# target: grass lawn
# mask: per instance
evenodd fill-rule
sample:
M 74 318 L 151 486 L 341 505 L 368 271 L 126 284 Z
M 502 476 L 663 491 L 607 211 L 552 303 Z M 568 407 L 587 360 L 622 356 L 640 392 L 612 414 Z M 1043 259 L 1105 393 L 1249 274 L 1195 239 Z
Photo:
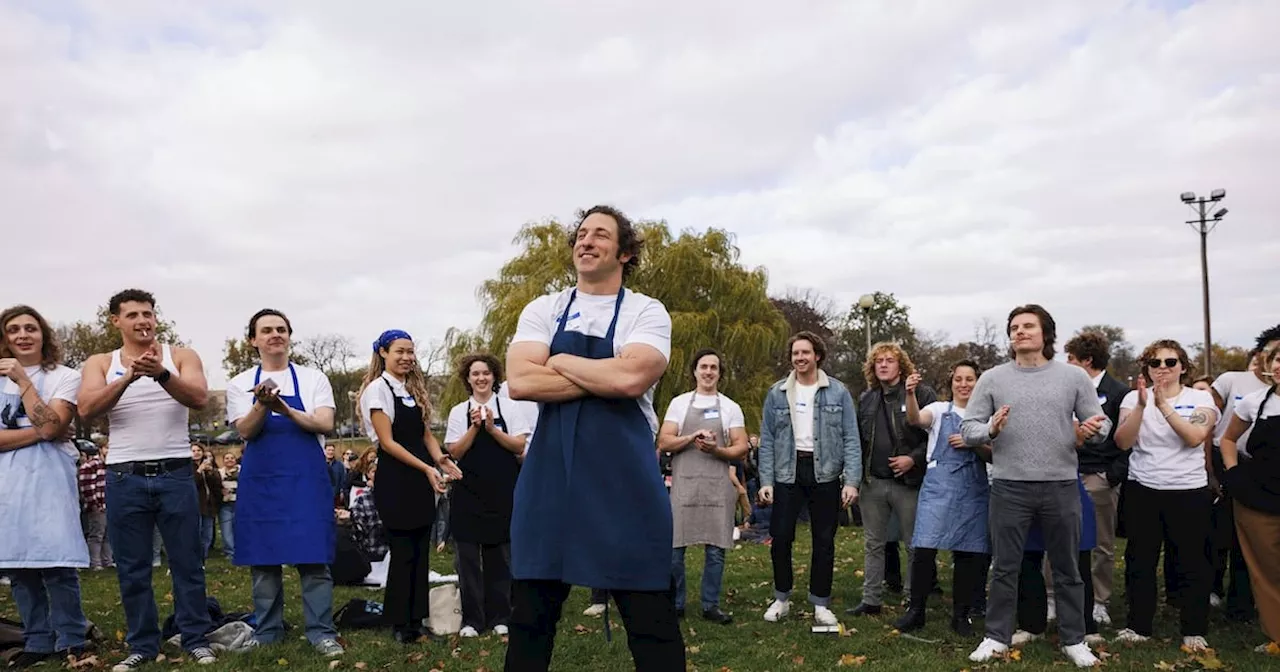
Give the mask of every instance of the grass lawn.
M 959 639 L 948 628 L 950 605 L 933 596 L 928 627 L 917 637 L 896 635 L 890 624 L 903 610 L 891 607 L 877 619 L 843 618 L 843 608 L 856 603 L 861 590 L 861 529 L 843 528 L 838 532 L 835 610 L 854 631 L 844 636 L 810 634 L 807 603 L 794 600 L 791 615 L 781 624 L 764 623 L 761 615 L 773 596 L 768 548 L 760 545 L 741 546 L 729 554 L 722 605 L 737 618 L 731 626 L 715 626 L 694 615 L 682 622 L 690 669 L 711 671 L 828 670 L 844 666 L 876 670 L 947 671 L 966 669 L 1070 669 L 1056 647 L 1056 635 L 1024 647 L 1013 659 L 986 666 L 971 666 L 966 657 L 981 638 Z M 1163 608 L 1158 618 L 1157 638 L 1145 646 L 1105 645 L 1105 667 L 1125 670 L 1190 669 L 1280 670 L 1280 659 L 1253 653 L 1253 648 L 1264 640 L 1257 626 L 1228 624 L 1216 609 L 1208 638 L 1217 653 L 1197 660 L 1179 651 L 1176 613 Z M 405 647 L 395 643 L 387 630 L 344 633 L 348 652 L 336 669 L 361 670 L 414 668 L 448 670 L 502 670 L 506 646 L 494 635 L 464 641 L 454 636 L 446 643 Z M 600 619 L 581 616 L 589 595 L 585 589 L 575 589 L 565 608 L 553 670 L 633 670 L 616 609 L 610 610 L 615 625 L 613 643 L 605 642 Z M 330 670 L 329 662 L 319 659 L 302 638 L 297 575 L 286 572 L 287 618 L 297 639 L 293 642 L 239 656 L 228 654 L 211 670 L 271 669 Z M 81 578 L 86 612 L 113 640 L 99 658 L 112 664 L 124 656 L 123 617 L 114 572 L 84 572 Z M 219 556 L 208 563 L 208 588 L 228 612 L 251 610 L 248 570 L 232 567 Z M 797 594 L 807 594 L 808 531 L 802 528 L 796 546 Z M 162 618 L 172 612 L 168 579 L 161 569 L 154 578 Z M 689 553 L 687 579 L 695 607 L 702 553 Z M 338 588 L 334 601 L 339 606 L 352 597 L 380 600 L 381 593 L 357 588 Z M 0 590 L 0 614 L 15 619 L 17 613 L 8 590 Z M 453 573 L 451 554 L 434 555 L 431 566 L 440 573 Z M 1112 617 L 1123 618 L 1123 597 L 1113 598 Z M 153 669 L 187 663 L 183 658 Z M 944 571 L 944 587 L 950 574 Z

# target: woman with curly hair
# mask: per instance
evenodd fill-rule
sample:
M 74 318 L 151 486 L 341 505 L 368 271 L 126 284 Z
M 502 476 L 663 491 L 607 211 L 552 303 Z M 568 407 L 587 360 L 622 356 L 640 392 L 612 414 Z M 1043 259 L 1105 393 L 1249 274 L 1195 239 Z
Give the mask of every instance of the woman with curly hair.
M 430 432 L 430 409 L 425 380 L 416 356 L 412 337 L 402 330 L 387 330 L 373 344 L 373 355 L 359 394 L 361 418 L 378 451 L 378 481 L 374 501 L 389 538 L 390 558 L 384 601 L 384 619 L 392 628 L 397 641 L 407 644 L 434 635 L 421 624 L 429 614 L 429 577 L 430 535 L 436 512 L 435 495 L 444 493 L 447 478 L 460 478 L 462 474 Z
M 446 449 L 462 470 L 463 476 L 450 493 L 450 526 L 454 540 L 462 608 L 462 637 L 475 637 L 491 628 L 497 635 L 506 635 L 511 611 L 510 528 L 515 485 L 519 469 L 518 456 L 523 452 L 529 429 L 518 408 L 503 409 L 497 393 L 502 383 L 503 369 L 497 358 L 488 354 L 469 354 L 460 359 L 457 373 L 469 395 L 467 400 L 454 406 L 449 413 L 445 441 Z
M 24 627 L 24 649 L 9 665 L 24 668 L 61 655 L 78 655 L 83 652 L 87 627 L 76 568 L 89 568 L 89 550 L 82 533 L 76 463 L 77 451 L 66 438 L 76 409 L 81 374 L 60 364 L 61 352 L 52 329 L 40 313 L 27 306 L 15 306 L 0 314 L 0 472 L 0 571 L 11 578 L 13 596 Z
M 1129 539 L 1125 554 L 1128 615 L 1127 627 L 1116 636 L 1120 641 L 1143 642 L 1152 637 L 1157 601 L 1156 571 L 1162 544 L 1172 556 L 1180 590 L 1178 599 L 1184 648 L 1197 652 L 1207 649 L 1206 637 L 1212 574 L 1208 551 L 1212 497 L 1210 493 L 1204 446 L 1211 436 L 1219 412 L 1210 393 L 1188 387 L 1191 364 L 1183 347 L 1175 340 L 1161 339 L 1145 348 L 1140 359 L 1142 369 L 1137 388 L 1123 398 L 1115 441 L 1120 449 L 1130 451 L 1130 468 L 1126 491 L 1126 527 Z

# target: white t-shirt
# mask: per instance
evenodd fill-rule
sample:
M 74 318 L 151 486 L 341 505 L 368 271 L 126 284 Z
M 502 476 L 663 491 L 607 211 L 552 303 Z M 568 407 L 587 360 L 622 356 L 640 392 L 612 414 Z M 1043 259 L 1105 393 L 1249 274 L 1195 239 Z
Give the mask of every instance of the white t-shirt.
M 506 423 L 507 427 L 506 433 L 511 436 L 527 435 L 532 432 L 522 410 L 517 404 L 508 399 L 500 399 L 500 395 L 490 395 L 489 399 L 485 404 L 486 408 L 497 417 L 499 413 Z M 444 441 L 446 445 L 454 443 L 461 439 L 468 429 L 469 420 L 467 413 L 468 404 L 475 408 L 478 402 L 473 398 L 455 405 L 450 411 L 447 422 L 447 427 Z
M 740 406 L 731 399 L 721 393 L 714 396 L 702 395 L 692 391 L 680 395 L 674 398 L 669 405 L 664 421 L 677 424 L 677 434 L 684 434 L 683 424 L 687 416 L 691 403 L 694 409 L 704 409 L 704 415 L 717 412 L 712 410 L 718 398 L 720 407 L 718 412 L 724 436 L 727 441 L 730 430 L 737 428 L 745 428 L 745 416 Z M 709 420 L 714 418 L 704 417 Z
M 650 297 L 626 289 L 618 315 L 614 341 L 614 356 L 619 355 L 625 346 L 636 343 L 646 344 L 656 349 L 666 358 L 670 357 L 672 323 L 668 312 L 660 302 Z M 550 345 L 572 293 L 571 288 L 555 294 L 544 295 L 529 303 L 522 312 L 512 343 L 535 342 Z M 614 312 L 617 295 L 590 295 L 579 292 L 568 315 L 565 330 L 593 337 L 606 337 Z M 658 428 L 657 416 L 653 406 L 653 395 L 656 384 L 637 400 L 651 426 L 651 431 L 656 435 Z
M 360 406 L 361 414 L 367 434 L 371 442 L 377 444 L 377 436 L 371 421 L 372 411 L 376 409 L 384 412 L 393 424 L 395 419 L 395 397 L 399 397 L 403 403 L 410 407 L 416 408 L 416 402 L 408 392 L 403 382 L 395 379 L 391 374 L 384 372 L 380 378 L 371 382 L 363 391 L 360 398 Z M 387 381 L 392 385 L 390 390 L 383 381 Z
M 1252 423 L 1260 419 L 1264 419 L 1280 415 L 1280 393 L 1273 393 L 1266 402 L 1266 406 L 1261 417 L 1258 417 L 1258 412 L 1270 386 L 1249 394 L 1239 401 L 1235 407 L 1234 412 L 1241 420 Z M 1237 444 L 1243 449 L 1244 439 L 1244 434 Z
M 1188 447 L 1155 406 L 1152 392 L 1148 389 L 1148 406 L 1144 411 L 1136 445 L 1131 449 L 1129 478 L 1147 487 L 1160 490 L 1186 490 L 1207 487 L 1208 480 L 1203 449 L 1199 446 Z M 1189 418 L 1196 408 L 1206 408 L 1217 414 L 1216 405 L 1210 393 L 1184 386 L 1178 397 L 1169 401 L 1174 411 L 1185 419 Z M 1133 409 L 1137 407 L 1138 391 L 1132 390 L 1122 400 L 1121 409 Z
M 932 423 L 929 429 L 928 441 L 926 451 L 926 461 L 931 462 L 941 427 L 942 417 L 948 410 L 952 402 L 944 401 L 935 401 L 924 407 L 921 411 L 928 411 L 932 417 Z M 966 410 L 955 406 L 953 410 L 962 420 Z
M 1270 384 L 1260 379 L 1254 373 L 1246 371 L 1238 371 L 1220 374 L 1213 383 L 1213 388 L 1224 401 L 1224 407 L 1214 433 L 1214 442 L 1218 445 L 1225 433 L 1234 409 L 1238 403 L 1247 396 L 1259 390 L 1270 388 Z M 1237 442 L 1240 452 L 1247 454 L 1247 442 L 1252 426 L 1243 433 Z
M 62 400 L 74 406 L 78 404 L 78 393 L 81 381 L 81 374 L 76 370 L 60 365 L 51 371 L 43 371 L 40 365 L 24 367 L 26 374 L 36 388 L 41 400 L 47 404 L 53 400 Z M 18 385 L 7 377 L 2 377 L 0 388 L 5 394 L 14 395 L 14 404 L 20 404 Z M 76 455 L 77 451 L 71 442 L 62 442 L 57 444 L 62 451 L 72 456 Z M 17 428 L 28 428 L 33 425 L 25 413 L 16 420 Z M 21 408 L 4 408 L 0 410 L 8 417 L 16 416 Z M 0 429 L 6 428 L 0 424 Z
M 297 376 L 299 390 L 294 391 L 293 378 L 288 369 L 272 372 L 262 371 L 259 383 L 273 380 L 278 386 L 278 391 L 281 397 L 299 395 L 306 413 L 311 413 L 320 408 L 337 409 L 330 381 L 324 373 L 316 369 L 294 364 L 293 368 Z M 254 402 L 253 389 L 258 367 L 254 367 L 239 374 L 229 381 L 226 390 L 226 404 L 227 422 L 233 423 L 246 416 L 252 408 Z M 317 441 L 323 447 L 326 438 L 321 434 L 317 434 Z
M 797 383 L 795 387 L 796 393 L 796 399 L 793 411 L 792 426 L 795 449 L 800 452 L 813 452 L 815 447 L 815 440 L 813 432 L 815 416 L 814 405 L 816 394 L 818 387 L 817 383 L 810 385 L 805 385 Z

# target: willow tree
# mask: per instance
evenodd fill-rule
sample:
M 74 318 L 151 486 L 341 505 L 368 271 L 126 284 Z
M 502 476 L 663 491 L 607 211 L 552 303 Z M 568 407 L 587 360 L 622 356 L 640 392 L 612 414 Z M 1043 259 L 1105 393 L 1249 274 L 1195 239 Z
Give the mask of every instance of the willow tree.
M 672 398 L 693 386 L 688 370 L 692 355 L 701 348 L 714 347 L 723 354 L 725 369 L 720 390 L 741 404 L 751 429 L 758 426 L 764 394 L 774 379 L 773 366 L 789 335 L 787 322 L 767 294 L 767 277 L 764 268 L 747 269 L 739 263 L 739 252 L 730 233 L 715 228 L 699 233 L 685 231 L 674 237 L 665 222 L 645 222 L 638 225 L 645 239 L 640 266 L 627 282 L 627 287 L 662 301 L 673 321 L 672 351 L 668 371 L 659 384 L 654 401 L 660 415 Z M 477 332 L 458 332 L 449 348 L 452 357 L 482 348 L 504 358 L 524 306 L 539 296 L 573 286 L 575 278 L 567 227 L 554 221 L 525 226 L 513 241 L 522 251 L 502 267 L 497 278 L 486 281 L 477 292 L 485 315 Z M 449 382 L 442 400 L 443 409 L 462 400 L 466 394 L 456 377 Z

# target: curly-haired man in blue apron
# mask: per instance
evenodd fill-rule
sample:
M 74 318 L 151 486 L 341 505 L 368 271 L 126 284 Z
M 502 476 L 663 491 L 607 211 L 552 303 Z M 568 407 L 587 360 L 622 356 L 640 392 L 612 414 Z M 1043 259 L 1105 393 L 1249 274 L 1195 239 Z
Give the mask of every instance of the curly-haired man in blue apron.
M 577 274 L 577 287 L 535 299 L 524 310 L 508 353 L 508 386 L 512 399 L 540 402 L 540 417 L 517 484 L 511 528 L 512 611 L 506 667 L 507 671 L 546 670 L 550 665 L 557 622 L 572 584 L 610 590 L 621 613 L 637 670 L 684 670 L 685 654 L 674 603 L 670 569 L 673 528 L 669 500 L 653 453 L 658 421 L 652 405 L 653 388 L 668 366 L 672 321 L 660 301 L 622 288 L 623 280 L 638 264 L 642 242 L 629 219 L 613 208 L 598 206 L 582 212 L 569 241 Z

